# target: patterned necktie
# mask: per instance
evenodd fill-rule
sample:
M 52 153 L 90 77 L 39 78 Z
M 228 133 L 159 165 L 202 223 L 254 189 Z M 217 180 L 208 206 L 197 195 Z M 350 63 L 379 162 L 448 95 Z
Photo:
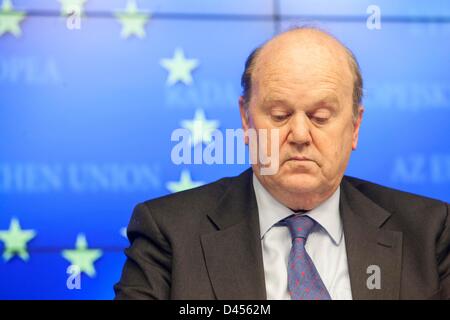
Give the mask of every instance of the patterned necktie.
M 313 262 L 306 251 L 305 246 L 308 236 L 316 222 L 308 216 L 298 214 L 289 217 L 284 220 L 290 231 L 292 238 L 292 246 L 289 257 L 288 270 L 288 289 L 293 300 L 332 300 L 316 269 Z

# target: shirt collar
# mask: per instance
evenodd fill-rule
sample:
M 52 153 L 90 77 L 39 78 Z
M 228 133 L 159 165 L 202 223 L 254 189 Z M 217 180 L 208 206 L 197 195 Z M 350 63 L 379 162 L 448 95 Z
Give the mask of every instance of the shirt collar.
M 262 186 L 257 177 L 253 173 L 253 185 L 257 202 L 259 215 L 261 240 L 263 238 L 267 231 L 271 229 L 275 224 L 293 214 L 295 213 L 290 209 L 282 204 L 277 200 Z M 305 213 L 317 222 L 329 235 L 335 244 L 339 245 L 342 238 L 343 230 L 342 223 L 339 211 L 340 187 L 338 187 L 336 191 L 325 201 L 315 208 Z

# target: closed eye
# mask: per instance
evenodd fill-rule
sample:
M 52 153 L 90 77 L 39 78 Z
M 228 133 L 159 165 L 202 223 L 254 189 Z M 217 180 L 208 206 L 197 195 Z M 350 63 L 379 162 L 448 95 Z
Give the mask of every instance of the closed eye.
M 276 122 L 281 122 L 286 120 L 291 115 L 287 114 L 283 114 L 285 115 L 271 115 L 272 120 L 274 120 Z
M 312 121 L 313 121 L 318 124 L 325 124 L 329 119 L 330 118 L 318 117 L 311 117 Z

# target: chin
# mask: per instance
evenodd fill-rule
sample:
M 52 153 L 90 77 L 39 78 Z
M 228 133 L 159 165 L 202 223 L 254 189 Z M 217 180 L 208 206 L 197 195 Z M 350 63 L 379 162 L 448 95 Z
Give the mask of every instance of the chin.
M 304 193 L 316 191 L 320 188 L 321 184 L 319 178 L 307 173 L 292 173 L 288 175 L 281 175 L 276 179 L 278 183 L 285 191 L 293 193 Z

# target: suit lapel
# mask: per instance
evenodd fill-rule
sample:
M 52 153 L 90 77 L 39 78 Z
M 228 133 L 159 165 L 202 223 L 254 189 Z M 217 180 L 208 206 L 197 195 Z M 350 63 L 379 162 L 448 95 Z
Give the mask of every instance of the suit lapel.
M 341 185 L 342 189 L 340 203 L 340 210 L 343 223 L 347 256 L 353 299 L 399 299 L 402 249 L 402 233 L 382 228 L 384 223 L 392 214 L 378 206 L 352 185 L 344 178 Z M 376 283 L 374 278 L 379 271 L 381 288 L 369 288 Z
M 207 215 L 218 229 L 218 231 L 202 235 L 201 242 L 207 269 L 217 299 L 266 299 L 266 295 L 263 262 L 259 226 L 258 210 L 252 182 L 252 172 L 250 168 L 232 181 L 215 210 Z
M 207 269 L 217 299 L 266 299 L 266 293 L 262 252 L 260 238 L 258 210 L 252 182 L 252 172 L 250 168 L 231 182 L 214 211 L 207 215 L 218 230 L 201 236 L 201 242 Z M 393 231 L 383 228 L 384 223 L 388 220 L 391 214 L 373 202 L 344 178 L 341 185 L 340 211 L 343 223 L 348 264 L 353 299 L 399 299 L 402 256 L 402 233 L 398 231 Z M 378 269 L 380 273 L 380 289 L 370 287 L 370 285 L 376 283 L 373 279 Z

